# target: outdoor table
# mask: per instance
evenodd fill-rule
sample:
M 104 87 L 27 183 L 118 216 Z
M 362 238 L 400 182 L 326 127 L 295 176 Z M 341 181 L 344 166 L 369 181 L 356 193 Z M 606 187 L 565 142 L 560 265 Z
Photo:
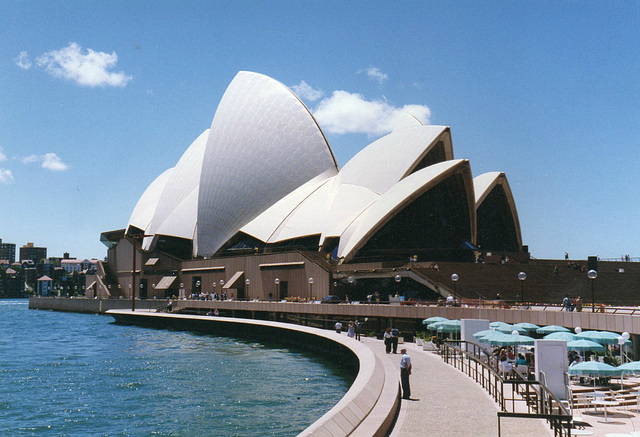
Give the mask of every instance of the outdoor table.
M 606 394 L 607 393 L 599 391 L 593 391 L 595 392 L 585 393 L 584 397 L 585 396 L 588 400 L 589 399 L 590 404 L 594 405 L 596 412 L 597 410 L 597 406 L 594 402 L 594 401 L 601 400 L 605 400 Z
M 595 405 L 600 405 L 604 407 L 604 420 L 599 422 L 607 423 L 610 422 L 607 417 L 607 407 L 610 406 L 619 406 L 621 402 L 615 401 L 599 400 L 595 400 L 591 403 Z

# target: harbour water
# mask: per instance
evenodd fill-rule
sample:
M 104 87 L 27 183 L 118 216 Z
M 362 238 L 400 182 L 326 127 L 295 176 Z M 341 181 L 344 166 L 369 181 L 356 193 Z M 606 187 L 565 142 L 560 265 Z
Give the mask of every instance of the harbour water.
M 27 300 L 0 300 L 0 435 L 51 436 L 288 436 L 299 433 L 330 409 L 347 391 L 352 379 L 329 361 L 300 350 L 266 346 L 261 343 L 189 333 L 117 325 L 107 316 L 29 310 Z

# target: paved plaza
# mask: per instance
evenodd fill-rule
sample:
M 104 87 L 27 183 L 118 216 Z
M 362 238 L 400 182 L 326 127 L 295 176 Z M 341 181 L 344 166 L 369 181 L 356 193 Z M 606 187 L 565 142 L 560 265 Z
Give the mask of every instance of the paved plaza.
M 411 389 L 412 399 L 408 401 L 402 400 L 399 416 L 390 437 L 411 437 L 421 435 L 436 435 L 444 437 L 474 436 L 483 437 L 494 437 L 498 435 L 498 406 L 483 388 L 466 375 L 447 363 L 437 354 L 424 351 L 413 343 L 409 343 L 399 346 L 397 354 L 386 354 L 383 341 L 363 337 L 362 341 L 379 356 L 392 361 L 397 365 L 399 374 L 400 350 L 402 346 L 406 347 L 412 361 Z M 591 409 L 581 409 L 579 413 L 587 424 L 584 431 L 573 432 L 572 435 L 592 435 L 596 437 L 621 437 L 640 436 L 640 416 L 634 407 L 608 407 L 608 422 L 604 423 L 604 414 L 601 408 L 597 413 Z M 502 418 L 501 423 L 502 436 L 530 437 L 553 436 L 552 432 L 544 420 Z

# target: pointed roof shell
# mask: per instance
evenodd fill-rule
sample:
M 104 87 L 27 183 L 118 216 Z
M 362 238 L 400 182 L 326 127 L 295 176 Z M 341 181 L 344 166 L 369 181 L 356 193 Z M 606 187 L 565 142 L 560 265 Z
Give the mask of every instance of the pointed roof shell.
M 198 203 L 197 242 L 196 254 L 205 256 L 214 254 L 241 228 L 279 200 L 308 181 L 329 170 L 337 174 L 337 165 L 332 152 L 321 130 L 308 110 L 296 96 L 284 85 L 266 76 L 248 72 L 240 72 L 234 79 L 223 96 L 214 117 L 204 156 Z

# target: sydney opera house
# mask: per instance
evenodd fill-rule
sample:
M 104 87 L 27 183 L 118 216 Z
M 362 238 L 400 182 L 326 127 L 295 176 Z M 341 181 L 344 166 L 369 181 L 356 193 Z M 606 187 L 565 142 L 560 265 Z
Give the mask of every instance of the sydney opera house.
M 424 125 L 410 114 L 394 131 L 366 146 L 341 168 L 314 115 L 288 87 L 264 75 L 240 71 L 229 85 L 217 108 L 211 125 L 188 147 L 178 162 L 158 176 L 140 197 L 125 228 L 102 233 L 101 239 L 109 248 L 103 270 L 89 292 L 103 297 L 130 296 L 131 290 L 145 298 L 207 293 L 241 299 L 319 298 L 327 294 L 339 294 L 341 284 L 363 278 L 378 282 L 380 287 L 397 276 L 396 268 L 410 261 L 473 261 L 484 252 L 515 253 L 524 251 L 518 217 L 512 193 L 503 172 L 490 172 L 473 177 L 469 160 L 454 158 L 451 131 L 447 126 Z

